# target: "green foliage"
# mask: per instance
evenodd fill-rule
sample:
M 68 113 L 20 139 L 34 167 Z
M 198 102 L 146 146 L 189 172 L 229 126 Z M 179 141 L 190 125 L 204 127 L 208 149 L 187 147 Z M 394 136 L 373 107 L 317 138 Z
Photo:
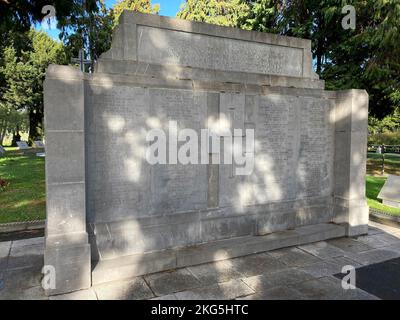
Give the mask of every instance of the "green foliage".
M 151 0 L 120 0 L 113 6 L 111 15 L 112 15 L 114 26 L 118 25 L 119 18 L 123 11 L 124 10 L 128 10 L 135 11 L 143 13 L 156 14 L 158 14 L 160 10 L 160 5 L 158 4 L 153 5 Z
M 74 5 L 71 14 L 67 16 L 60 17 L 58 21 L 58 26 L 61 30 L 60 36 L 66 47 L 68 62 L 72 57 L 77 57 L 80 49 L 83 49 L 87 55 L 86 57 L 92 61 L 91 70 L 95 62 L 101 54 L 109 49 L 111 44 L 112 28 L 112 21 L 113 17 L 110 15 L 110 11 L 106 7 L 104 0 L 90 0 Z
M 399 0 L 299 0 L 295 1 L 279 0 L 243 0 L 250 6 L 249 15 L 240 21 L 240 28 L 276 33 L 311 39 L 314 62 L 316 71 L 326 82 L 326 89 L 337 90 L 354 88 L 366 89 L 370 96 L 370 114 L 380 119 L 393 113 L 395 109 L 400 107 L 400 5 Z M 345 5 L 354 5 L 356 12 L 356 30 L 343 30 L 341 23 L 344 16 L 341 11 Z
M 370 134 L 368 137 L 368 144 L 373 145 L 396 145 L 396 146 L 400 145 L 400 131 L 395 131 L 397 132 L 386 132 L 382 133 Z
M 178 18 L 195 21 L 205 22 L 218 25 L 234 27 L 238 25 L 239 21 L 242 21 L 248 13 L 249 9 L 248 5 L 239 0 L 188 0 L 182 4 L 180 10 L 177 14 Z
M 29 115 L 29 138 L 30 142 L 43 136 L 43 127 L 42 123 L 43 115 L 43 83 L 45 75 L 45 70 L 50 63 L 61 64 L 65 63 L 65 55 L 62 43 L 56 42 L 43 32 L 38 32 L 31 29 L 25 36 L 27 50 L 19 53 L 16 49 L 17 45 L 13 44 L 4 48 L 1 54 L 2 58 L 2 65 L 0 65 L 0 74 L 3 80 L 0 85 L 0 91 L 2 94 L 0 98 L 0 112 L 8 117 L 2 120 L 9 119 L 4 124 L 7 130 L 11 130 L 10 125 L 20 130 L 23 123 L 22 117 Z M 0 127 L 0 131 L 5 131 L 4 127 Z

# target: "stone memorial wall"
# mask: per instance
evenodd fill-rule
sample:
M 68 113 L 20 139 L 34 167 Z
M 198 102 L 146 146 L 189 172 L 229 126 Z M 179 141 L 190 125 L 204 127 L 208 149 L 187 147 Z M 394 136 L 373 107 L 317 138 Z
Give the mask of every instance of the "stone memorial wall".
M 114 33 L 112 48 L 100 58 L 94 74 L 84 74 L 72 67 L 51 65 L 47 71 L 45 91 L 47 214 L 45 264 L 54 266 L 57 273 L 57 286 L 48 290 L 48 294 L 67 292 L 89 287 L 94 284 L 195 264 L 341 236 L 362 234 L 367 231 L 368 215 L 364 189 L 367 131 L 368 95 L 362 89 L 334 92 L 324 90 L 324 84 L 312 70 L 311 42 L 307 40 L 248 31 L 131 12 L 124 12 Z M 208 161 L 199 164 L 174 162 L 170 154 L 173 146 L 167 145 L 169 164 L 150 164 L 145 155 L 153 143 L 145 137 L 150 130 L 163 130 L 168 136 L 173 122 L 178 130 L 189 128 L 204 138 L 204 131 L 226 126 L 235 137 L 251 140 L 248 132 L 254 132 L 254 148 L 242 144 L 240 154 L 254 160 L 250 174 L 236 174 L 243 164 L 216 161 L 223 157 L 230 137 L 223 133 L 219 135 L 220 149 L 206 134 L 205 147 L 198 141 L 200 157 Z

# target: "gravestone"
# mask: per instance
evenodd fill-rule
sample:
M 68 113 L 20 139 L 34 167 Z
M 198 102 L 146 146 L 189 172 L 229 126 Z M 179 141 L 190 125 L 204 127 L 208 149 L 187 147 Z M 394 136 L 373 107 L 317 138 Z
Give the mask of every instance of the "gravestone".
M 5 154 L 6 151 L 5 151 L 4 147 L 0 145 L 0 154 Z
M 43 142 L 41 141 L 35 141 L 34 143 L 37 149 L 38 148 L 45 148 L 45 146 Z
M 389 206 L 397 208 L 400 208 L 400 176 L 390 175 L 389 175 L 387 179 L 378 196 L 378 199 L 381 199 L 383 204 Z
M 46 72 L 45 91 L 47 214 L 45 264 L 54 267 L 57 275 L 55 288 L 46 291 L 49 295 L 87 288 L 94 284 L 137 276 L 144 274 L 347 235 L 352 236 L 367 233 L 368 209 L 365 197 L 365 181 L 367 138 L 368 94 L 363 90 L 325 91 L 324 84 L 312 70 L 311 44 L 309 40 L 242 30 L 125 11 L 113 36 L 112 48 L 98 59 L 94 74 L 85 74 L 72 67 L 51 65 Z M 175 129 L 187 129 L 208 143 L 200 143 L 201 164 L 175 162 L 174 150 L 186 140 L 177 141 Z M 154 164 L 145 156 L 152 145 L 146 134 L 152 130 L 164 131 L 168 142 L 168 164 Z M 245 163 L 226 161 L 229 149 L 246 159 Z M 237 173 L 249 164 L 250 170 L 247 174 Z M 228 144 L 240 138 L 246 143 Z
M 26 141 L 18 141 L 16 142 L 19 149 L 20 150 L 25 150 L 29 149 L 29 147 Z

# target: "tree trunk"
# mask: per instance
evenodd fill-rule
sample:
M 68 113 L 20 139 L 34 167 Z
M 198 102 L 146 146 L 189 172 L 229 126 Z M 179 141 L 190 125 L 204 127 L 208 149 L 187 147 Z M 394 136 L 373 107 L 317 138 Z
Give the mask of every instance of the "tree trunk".
M 16 145 L 17 147 L 17 141 L 20 141 L 21 137 L 19 133 L 19 127 L 18 124 L 13 134 L 12 142 L 11 146 L 15 147 Z
M 0 144 L 2 147 L 4 140 L 7 129 L 7 122 L 5 119 L 2 123 L 0 131 Z
M 31 146 L 35 142 L 33 141 L 41 140 L 43 133 L 43 111 L 41 110 L 33 109 L 29 111 L 29 136 L 28 141 Z

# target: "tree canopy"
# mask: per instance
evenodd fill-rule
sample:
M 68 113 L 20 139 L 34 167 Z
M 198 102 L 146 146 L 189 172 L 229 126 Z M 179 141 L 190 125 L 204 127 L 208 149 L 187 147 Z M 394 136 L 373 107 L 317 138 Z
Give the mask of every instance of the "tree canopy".
M 315 70 L 326 83 L 326 88 L 332 90 L 355 88 L 366 89 L 370 96 L 370 124 L 376 128 L 389 128 L 395 118 L 400 114 L 400 0 L 185 0 L 177 14 L 178 18 L 252 30 L 311 39 L 314 65 Z M 123 10 L 132 10 L 147 13 L 159 14 L 160 6 L 149 0 L 120 0 L 111 8 L 107 8 L 104 0 L 0 0 L 0 30 L 2 37 L 0 44 L 0 126 L 0 140 L 4 134 L 4 123 L 18 123 L 19 128 L 25 124 L 18 119 L 29 116 L 30 140 L 41 135 L 43 111 L 42 85 L 45 69 L 49 63 L 69 63 L 70 59 L 77 56 L 79 49 L 84 48 L 93 65 L 100 55 L 109 49 L 113 30 Z M 54 41 L 42 32 L 32 31 L 32 26 L 43 19 L 42 7 L 49 4 L 55 6 L 61 42 Z M 343 29 L 341 22 L 344 17 L 341 9 L 346 5 L 354 5 L 356 14 L 356 29 Z M 390 127 L 395 131 L 398 125 Z

